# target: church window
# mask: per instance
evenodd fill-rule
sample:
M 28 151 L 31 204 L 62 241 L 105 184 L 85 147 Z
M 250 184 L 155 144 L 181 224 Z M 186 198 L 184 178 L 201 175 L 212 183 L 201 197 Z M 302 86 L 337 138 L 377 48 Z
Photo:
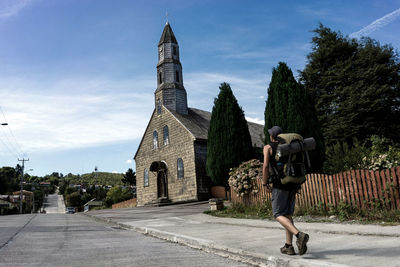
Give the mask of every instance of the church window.
M 156 149 L 158 148 L 158 135 L 157 131 L 154 131 L 153 134 L 153 148 Z
M 148 187 L 149 185 L 149 170 L 146 168 L 144 171 L 144 187 Z
M 163 83 L 162 82 L 162 72 L 159 72 L 159 84 Z
M 180 80 L 179 71 L 176 71 L 176 82 L 178 82 L 179 84 Z
M 164 145 L 168 145 L 169 143 L 169 129 L 167 125 L 163 127 L 163 141 Z
M 160 115 L 161 113 L 161 103 L 160 99 L 157 99 L 157 114 Z
M 177 163 L 177 178 L 179 179 L 183 179 L 184 177 L 184 167 L 182 158 L 178 158 Z
M 175 46 L 173 46 L 173 55 L 175 55 L 176 57 L 177 53 L 177 47 Z

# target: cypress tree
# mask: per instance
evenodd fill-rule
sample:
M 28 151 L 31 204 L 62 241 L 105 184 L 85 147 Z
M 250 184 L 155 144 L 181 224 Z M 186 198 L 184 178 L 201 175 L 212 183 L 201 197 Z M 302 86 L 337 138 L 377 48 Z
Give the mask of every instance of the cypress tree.
M 224 186 L 228 185 L 229 172 L 230 168 L 236 167 L 241 163 L 250 159 L 253 157 L 253 149 L 247 123 L 242 109 L 239 105 L 228 83 L 221 83 L 220 90 L 218 97 L 214 100 L 214 104 L 211 116 L 210 124 L 208 132 L 206 169 L 214 184 Z
M 279 126 L 287 133 L 300 133 L 304 138 L 313 137 L 317 140 L 317 149 L 311 153 L 312 166 L 312 170 L 316 171 L 322 167 L 324 151 L 324 144 L 321 130 L 315 112 L 314 106 L 307 92 L 303 86 L 296 81 L 290 68 L 284 62 L 279 62 L 277 67 L 273 68 L 271 80 L 268 90 L 268 96 L 265 111 L 265 143 L 269 143 L 269 138 L 268 129 L 275 125 Z

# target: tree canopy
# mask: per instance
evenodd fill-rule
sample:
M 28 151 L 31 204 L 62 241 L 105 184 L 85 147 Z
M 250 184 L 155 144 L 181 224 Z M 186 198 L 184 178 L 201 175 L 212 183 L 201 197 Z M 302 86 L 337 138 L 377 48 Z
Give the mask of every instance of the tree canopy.
M 17 181 L 16 179 L 18 174 L 15 168 L 9 167 L 3 167 L 1 168 L 0 169 L 0 194 L 3 194 L 10 193 L 18 189 Z
M 230 85 L 226 83 L 221 83 L 220 90 L 218 97 L 214 100 L 214 104 L 211 116 L 210 125 L 208 133 L 207 150 L 207 160 L 206 165 L 207 173 L 215 184 L 224 186 L 228 186 L 229 171 L 231 167 L 236 167 L 242 162 L 252 158 L 254 154 L 247 122 L 242 109 L 239 105 L 231 89 Z
M 324 144 L 320 126 L 318 122 L 313 104 L 305 88 L 299 83 L 295 79 L 291 70 L 286 63 L 279 62 L 277 67 L 273 68 L 271 80 L 268 90 L 268 96 L 265 111 L 265 143 L 269 143 L 269 138 L 268 129 L 275 125 L 280 126 L 284 132 L 288 133 L 292 132 L 301 134 L 305 138 L 310 137 L 314 137 L 317 142 L 317 150 L 311 153 L 312 161 L 312 169 L 317 170 L 322 166 L 324 153 Z
M 362 141 L 375 134 L 390 138 L 399 144 L 400 116 L 400 66 L 397 54 L 390 45 L 381 45 L 376 41 L 370 38 L 363 38 L 359 40 L 349 38 L 320 24 L 318 28 L 313 31 L 315 35 L 312 39 L 312 52 L 307 56 L 308 62 L 304 70 L 300 72 L 300 79 L 311 96 L 314 103 L 318 118 L 321 125 L 326 144 L 330 145 L 339 142 L 346 142 L 351 143 L 355 139 Z

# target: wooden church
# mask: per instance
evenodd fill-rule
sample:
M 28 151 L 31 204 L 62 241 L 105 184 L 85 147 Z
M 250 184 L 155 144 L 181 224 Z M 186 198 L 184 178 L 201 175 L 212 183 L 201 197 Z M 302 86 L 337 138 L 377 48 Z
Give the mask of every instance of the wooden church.
M 206 200 L 210 199 L 210 190 L 212 183 L 206 172 L 207 139 L 211 113 L 206 111 L 187 107 L 187 94 L 183 83 L 182 66 L 180 60 L 178 43 L 168 22 L 164 29 L 158 45 L 157 83 L 154 101 L 154 110 L 134 158 L 136 164 L 137 186 L 137 205 L 140 206 L 165 202 L 172 202 Z M 264 138 L 263 125 L 248 122 L 249 129 L 253 146 L 262 148 Z

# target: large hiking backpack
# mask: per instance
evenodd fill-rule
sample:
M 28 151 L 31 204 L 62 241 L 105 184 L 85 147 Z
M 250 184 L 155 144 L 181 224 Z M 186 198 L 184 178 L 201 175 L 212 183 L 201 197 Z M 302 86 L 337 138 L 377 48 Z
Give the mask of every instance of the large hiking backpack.
M 276 166 L 271 166 L 273 175 L 280 180 L 281 184 L 295 184 L 300 185 L 306 181 L 305 176 L 307 172 L 307 168 L 311 167 L 308 151 L 315 149 L 316 144 L 314 138 L 308 138 L 303 140 L 303 138 L 301 135 L 294 133 L 289 133 L 285 134 L 280 134 L 277 138 L 279 142 L 276 153 L 275 158 L 276 162 Z

